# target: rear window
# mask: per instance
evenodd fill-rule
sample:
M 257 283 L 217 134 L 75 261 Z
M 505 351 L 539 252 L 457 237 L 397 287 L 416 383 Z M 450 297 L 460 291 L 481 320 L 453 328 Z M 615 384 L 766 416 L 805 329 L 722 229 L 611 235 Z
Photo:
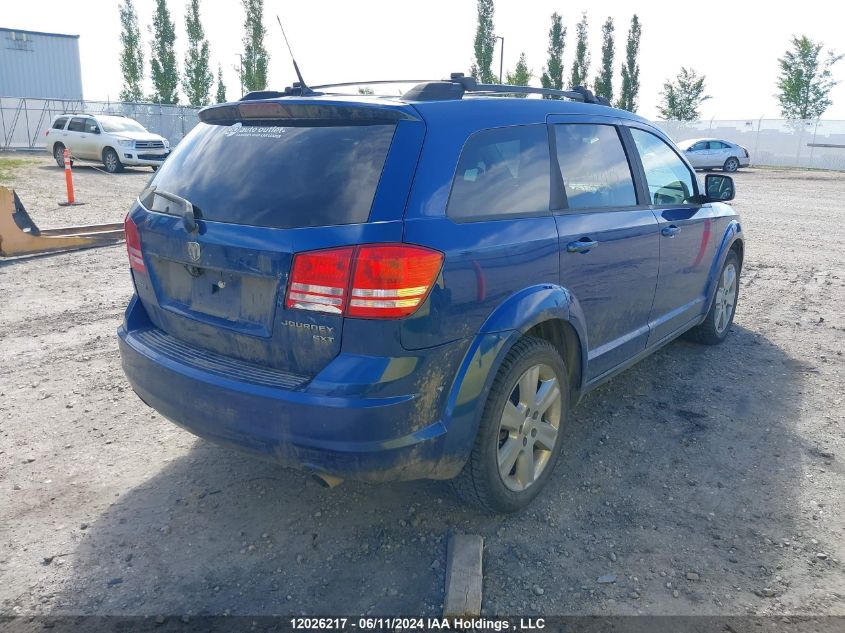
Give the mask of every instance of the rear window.
M 449 217 L 461 219 L 548 213 L 550 196 L 550 161 L 547 129 L 545 125 L 528 125 L 499 128 L 477 132 L 469 137 L 460 156 L 447 209 Z
M 395 129 L 395 124 L 354 125 L 336 121 L 326 125 L 294 125 L 262 121 L 258 123 L 238 122 L 230 126 L 198 124 L 179 145 L 158 171 L 151 184 L 157 189 L 181 196 L 192 203 L 200 216 L 206 220 L 278 228 L 291 228 L 366 222 Z M 143 197 L 144 205 L 156 211 L 162 211 L 169 205 L 162 197 L 154 195 Z

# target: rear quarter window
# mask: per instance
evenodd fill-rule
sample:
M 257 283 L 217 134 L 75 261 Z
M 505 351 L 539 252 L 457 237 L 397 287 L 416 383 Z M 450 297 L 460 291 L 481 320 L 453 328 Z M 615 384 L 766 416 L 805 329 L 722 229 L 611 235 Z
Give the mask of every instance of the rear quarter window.
M 205 220 L 278 228 L 291 228 L 358 223 L 367 221 L 395 129 L 395 124 L 354 124 L 335 121 L 323 124 L 313 121 L 304 126 L 285 122 L 238 123 L 228 126 L 201 123 L 178 145 L 151 183 L 157 189 L 173 193 L 189 200 Z M 151 210 L 162 211 L 169 205 L 162 197 L 147 194 L 141 201 Z
M 547 127 L 543 124 L 507 127 L 480 131 L 470 135 L 463 148 L 458 163 L 447 208 L 447 214 L 454 219 L 487 218 L 498 216 L 529 215 L 549 212 L 550 184 L 550 159 Z
M 60 117 L 53 123 L 52 128 L 58 130 L 63 130 L 67 122 L 68 117 Z

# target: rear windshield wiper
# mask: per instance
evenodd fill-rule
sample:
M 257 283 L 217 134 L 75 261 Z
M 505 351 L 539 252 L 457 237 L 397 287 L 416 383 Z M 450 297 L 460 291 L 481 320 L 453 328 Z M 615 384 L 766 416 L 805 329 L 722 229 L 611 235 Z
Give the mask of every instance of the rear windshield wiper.
M 180 204 L 184 209 L 182 216 L 183 224 L 187 232 L 194 233 L 198 231 L 198 226 L 196 220 L 201 217 L 199 210 L 188 200 L 176 194 L 159 189 L 153 184 L 149 189 L 149 195 L 158 196 L 172 202 Z M 171 213 L 169 205 L 164 209 L 164 213 Z

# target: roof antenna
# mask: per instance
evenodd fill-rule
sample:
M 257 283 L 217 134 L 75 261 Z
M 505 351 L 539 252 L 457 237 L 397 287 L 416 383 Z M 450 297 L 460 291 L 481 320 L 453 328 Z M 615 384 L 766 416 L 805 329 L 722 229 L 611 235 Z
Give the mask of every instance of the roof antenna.
M 284 28 L 277 13 L 277 19 L 290 55 L 292 60 L 295 71 L 299 81 L 299 86 L 303 94 L 312 92 L 305 82 L 303 78 L 293 54 L 285 33 Z

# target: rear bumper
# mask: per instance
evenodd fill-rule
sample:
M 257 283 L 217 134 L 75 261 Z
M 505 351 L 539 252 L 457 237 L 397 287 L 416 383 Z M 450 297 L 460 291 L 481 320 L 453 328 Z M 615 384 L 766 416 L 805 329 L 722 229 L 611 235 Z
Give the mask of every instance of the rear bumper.
M 409 389 L 407 394 L 372 397 L 351 394 L 335 395 L 343 391 L 343 385 L 334 386 L 317 376 L 303 386 L 286 389 L 232 377 L 207 363 L 174 356 L 148 345 L 150 338 L 143 335 L 148 329 L 128 330 L 124 325 L 117 334 L 124 373 L 141 399 L 168 419 L 200 437 L 291 467 L 343 477 L 373 481 L 451 477 L 458 473 L 470 446 L 447 446 L 446 425 L 440 418 L 445 398 Z M 445 369 L 443 391 L 447 392 L 454 373 L 448 376 L 448 365 L 456 372 L 466 346 L 458 343 L 459 348 L 442 350 L 417 364 L 417 369 L 401 381 L 405 387 L 423 383 L 436 390 L 430 379 L 433 364 Z M 341 354 L 334 362 L 354 369 L 348 380 L 354 383 L 356 359 Z M 416 372 L 424 374 L 418 379 L 413 376 Z

